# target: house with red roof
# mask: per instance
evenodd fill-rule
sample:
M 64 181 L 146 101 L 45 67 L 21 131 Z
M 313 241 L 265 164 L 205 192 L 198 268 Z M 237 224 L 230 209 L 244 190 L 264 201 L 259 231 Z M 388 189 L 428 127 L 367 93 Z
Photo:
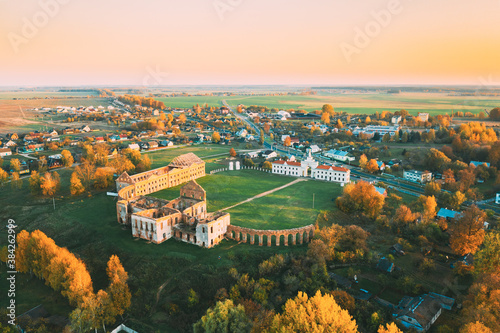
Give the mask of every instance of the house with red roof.
M 326 165 L 320 165 L 317 167 L 312 169 L 311 177 L 318 180 L 322 180 L 343 183 L 350 183 L 350 170 L 345 168 L 341 167 Z

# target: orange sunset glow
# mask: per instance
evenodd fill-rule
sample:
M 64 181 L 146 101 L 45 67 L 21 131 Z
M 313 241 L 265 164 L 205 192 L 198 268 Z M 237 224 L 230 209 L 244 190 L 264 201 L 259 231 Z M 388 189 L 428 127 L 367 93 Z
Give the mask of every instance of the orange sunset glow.
M 142 84 L 149 70 L 165 73 L 164 84 L 448 84 L 480 84 L 481 78 L 491 78 L 491 85 L 500 80 L 500 0 L 383 1 L 295 0 L 245 0 L 129 1 L 28 0 L 26 1 L 0 1 L 0 26 L 3 36 L 0 40 L 0 86 L 25 85 Z

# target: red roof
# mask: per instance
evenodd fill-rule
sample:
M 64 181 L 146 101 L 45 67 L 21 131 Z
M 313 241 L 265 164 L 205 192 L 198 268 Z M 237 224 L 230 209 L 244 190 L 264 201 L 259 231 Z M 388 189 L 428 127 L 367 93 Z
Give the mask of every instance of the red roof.
M 324 165 L 321 165 L 317 167 L 317 169 L 328 170 L 330 170 L 342 172 L 348 172 L 348 169 L 340 167 Z
M 300 162 L 288 161 L 279 160 L 277 161 L 271 162 L 274 164 L 278 164 L 282 165 L 286 163 L 287 165 L 294 166 L 301 166 L 301 163 Z

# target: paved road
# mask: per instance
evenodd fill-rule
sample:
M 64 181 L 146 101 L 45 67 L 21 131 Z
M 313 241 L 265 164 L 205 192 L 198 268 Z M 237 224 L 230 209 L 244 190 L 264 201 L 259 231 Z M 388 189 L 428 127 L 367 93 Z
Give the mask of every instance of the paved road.
M 258 135 L 260 135 L 261 129 L 256 125 L 252 122 L 246 117 L 234 111 L 230 105 L 225 101 L 227 100 L 222 100 L 223 105 L 227 107 L 233 115 L 241 121 L 245 123 L 253 129 L 255 130 Z

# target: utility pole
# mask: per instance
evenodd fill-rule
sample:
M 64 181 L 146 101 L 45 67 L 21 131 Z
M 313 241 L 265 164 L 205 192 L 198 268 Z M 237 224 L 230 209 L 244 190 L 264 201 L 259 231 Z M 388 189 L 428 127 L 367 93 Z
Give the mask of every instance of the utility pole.
M 53 196 L 53 207 L 55 211 L 55 200 Z

